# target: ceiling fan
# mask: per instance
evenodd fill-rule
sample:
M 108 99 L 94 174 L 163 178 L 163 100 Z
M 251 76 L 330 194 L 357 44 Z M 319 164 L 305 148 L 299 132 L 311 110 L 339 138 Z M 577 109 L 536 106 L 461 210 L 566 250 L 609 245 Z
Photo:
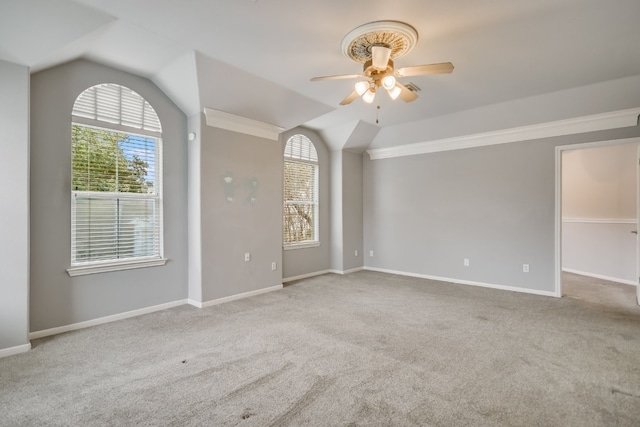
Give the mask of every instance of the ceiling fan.
M 354 101 L 360 95 L 365 103 L 372 103 L 378 90 L 385 89 L 391 98 L 395 100 L 399 97 L 406 102 L 414 101 L 418 97 L 416 93 L 398 81 L 397 78 L 422 75 L 451 73 L 455 67 L 450 62 L 395 68 L 393 60 L 403 56 L 411 50 L 417 41 L 417 31 L 407 24 L 396 21 L 376 21 L 359 27 L 350 32 L 342 41 L 342 49 L 344 54 L 357 62 L 363 63 L 363 72 L 359 74 L 338 75 L 314 77 L 310 81 L 315 81 L 358 78 L 365 79 L 358 81 L 355 85 L 354 91 L 341 101 L 339 105 L 347 105 Z

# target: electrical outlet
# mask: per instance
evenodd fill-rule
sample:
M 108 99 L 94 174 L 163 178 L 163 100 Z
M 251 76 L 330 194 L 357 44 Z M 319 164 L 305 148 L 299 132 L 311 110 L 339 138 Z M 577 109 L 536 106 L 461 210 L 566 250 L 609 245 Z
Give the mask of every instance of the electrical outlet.
M 469 266 L 469 259 L 465 258 L 463 261 L 464 266 L 467 267 Z
M 375 256 L 374 255 L 374 254 L 373 250 L 370 250 L 369 255 L 371 257 Z
M 274 271 L 277 269 L 277 264 L 276 262 L 272 262 L 271 265 L 271 270 Z
M 529 271 L 529 264 L 523 264 L 523 271 L 524 273 L 528 273 Z
M 244 260 L 245 262 L 249 262 L 251 260 L 251 256 L 250 252 L 246 252 L 244 255 Z
M 358 250 L 355 250 L 355 255 L 357 258 L 358 254 Z

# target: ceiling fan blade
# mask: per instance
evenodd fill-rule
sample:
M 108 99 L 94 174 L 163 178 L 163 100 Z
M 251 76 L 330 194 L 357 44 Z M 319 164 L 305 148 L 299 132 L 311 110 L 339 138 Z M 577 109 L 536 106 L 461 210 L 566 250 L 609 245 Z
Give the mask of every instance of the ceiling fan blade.
M 405 67 L 397 69 L 396 74 L 397 76 L 402 77 L 422 75 L 437 74 L 451 73 L 454 68 L 453 64 L 450 62 L 446 62 L 444 63 L 440 63 L 424 65 L 414 66 Z
M 314 77 L 309 80 L 313 81 L 333 80 L 354 78 L 365 77 L 361 74 L 351 74 L 347 75 L 340 75 L 324 76 Z
M 347 105 L 353 102 L 359 96 L 355 90 L 344 99 L 340 102 L 340 105 Z
M 418 98 L 418 95 L 399 82 L 396 82 L 396 86 L 400 87 L 401 91 L 399 95 L 400 98 L 406 102 L 411 102 Z
M 383 46 L 373 46 L 371 49 L 372 66 L 376 69 L 381 71 L 386 70 L 390 56 L 392 51 L 390 48 Z

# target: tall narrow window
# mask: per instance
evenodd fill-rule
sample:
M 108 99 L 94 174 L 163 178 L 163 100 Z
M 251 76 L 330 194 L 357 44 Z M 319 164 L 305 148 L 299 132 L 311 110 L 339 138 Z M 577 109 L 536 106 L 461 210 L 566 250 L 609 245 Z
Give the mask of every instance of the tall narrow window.
M 283 239 L 285 247 L 293 248 L 297 246 L 312 245 L 318 244 L 318 156 L 314 145 L 305 135 L 297 134 L 288 139 L 284 154 L 284 204 L 283 227 Z
M 111 265 L 117 269 L 118 265 L 130 266 L 147 261 L 161 260 L 163 256 L 162 231 L 162 188 L 161 127 L 157 114 L 146 100 L 128 88 L 114 84 L 103 84 L 86 89 L 76 100 L 72 111 L 71 265 L 70 274 L 74 267 Z

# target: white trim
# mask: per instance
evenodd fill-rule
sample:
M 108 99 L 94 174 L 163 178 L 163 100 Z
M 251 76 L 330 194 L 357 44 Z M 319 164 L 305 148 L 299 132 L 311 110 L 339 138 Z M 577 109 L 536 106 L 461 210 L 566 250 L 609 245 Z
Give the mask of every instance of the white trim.
M 562 271 L 565 272 L 585 276 L 600 279 L 632 286 L 638 286 L 634 281 L 607 276 L 593 273 L 576 270 L 573 269 L 563 268 Z
M 555 242 L 555 293 L 559 298 L 562 294 L 562 279 L 561 275 L 562 269 L 562 241 L 561 237 L 562 233 L 562 151 L 571 150 L 624 144 L 633 143 L 640 144 L 640 137 L 629 138 L 616 140 L 610 140 L 560 146 L 555 146 L 555 220 L 554 218 Z M 638 286 L 638 302 L 640 305 L 640 286 Z M 638 276 L 638 270 L 635 275 Z
M 29 333 L 29 339 L 31 340 L 53 335 L 85 328 L 125 319 L 155 312 L 187 304 L 187 300 L 179 300 L 172 302 L 166 303 L 130 311 L 107 316 L 85 321 Z
M 639 280 L 635 282 L 636 286 L 636 301 L 640 306 L 640 283 L 637 282 L 640 281 L 638 277 L 640 272 L 640 240 L 638 235 L 636 233 L 636 252 L 635 263 L 636 269 L 635 273 L 635 277 Z M 636 231 L 638 230 L 640 223 L 640 186 L 637 186 L 636 191 Z M 640 144 L 636 151 L 636 185 L 640 180 Z
M 246 298 L 270 292 L 279 290 L 283 288 L 282 284 L 274 286 L 251 291 L 233 295 L 205 302 L 200 302 L 189 299 L 187 302 L 189 304 L 199 308 L 204 308 L 221 304 L 232 301 Z
M 636 224 L 636 220 L 632 218 L 615 219 L 613 218 L 563 218 L 562 221 L 564 223 L 582 223 L 605 224 Z
M 192 299 L 188 299 L 187 302 L 188 305 L 191 305 L 197 308 L 202 308 L 202 302 L 197 301 Z
M 562 201 L 562 151 L 558 145 L 555 148 L 555 207 L 554 230 L 554 243 L 555 247 L 554 258 L 555 263 L 554 274 L 554 290 L 557 297 L 562 297 L 561 283 L 562 281 L 561 275 L 562 257 Z
M 279 134 L 284 131 L 284 128 L 259 121 L 242 117 L 221 111 L 205 107 L 204 112 L 206 119 L 206 124 L 210 126 L 272 140 L 279 141 Z
M 70 277 L 99 273 L 133 269 L 140 268 L 165 265 L 168 259 L 164 258 L 160 258 L 158 259 L 150 259 L 120 262 L 112 262 L 101 264 L 96 264 L 70 267 L 66 270 Z
M 308 248 L 319 247 L 321 243 L 318 241 L 314 241 L 312 242 L 308 242 L 294 243 L 283 245 L 283 250 L 287 251 L 288 250 L 303 249 Z
M 508 143 L 543 138 L 574 134 L 633 126 L 638 125 L 638 117 L 640 113 L 640 108 L 630 109 L 610 112 L 532 125 L 501 130 L 409 144 L 392 147 L 366 150 L 372 160 L 373 160 L 469 148 Z
M 360 271 L 361 271 L 365 268 L 363 267 L 359 267 L 355 268 L 346 270 L 336 270 L 334 269 L 328 271 L 335 274 L 344 275 L 345 275 Z
M 27 343 L 27 344 L 11 347 L 3 349 L 0 349 L 0 358 L 8 357 L 14 355 L 22 353 L 27 352 L 31 349 L 31 343 Z
M 323 270 L 290 277 L 286 278 L 283 278 L 282 281 L 284 283 L 292 281 L 299 280 L 303 279 L 317 276 L 322 275 L 329 273 L 333 273 L 334 271 L 335 270 L 326 269 L 328 270 Z
M 451 278 L 436 276 L 392 270 L 365 266 L 363 270 L 406 276 L 452 283 L 457 284 L 468 285 L 488 288 L 509 291 L 545 296 L 555 297 L 559 296 L 552 291 L 544 291 L 527 288 L 516 287 L 472 281 Z

